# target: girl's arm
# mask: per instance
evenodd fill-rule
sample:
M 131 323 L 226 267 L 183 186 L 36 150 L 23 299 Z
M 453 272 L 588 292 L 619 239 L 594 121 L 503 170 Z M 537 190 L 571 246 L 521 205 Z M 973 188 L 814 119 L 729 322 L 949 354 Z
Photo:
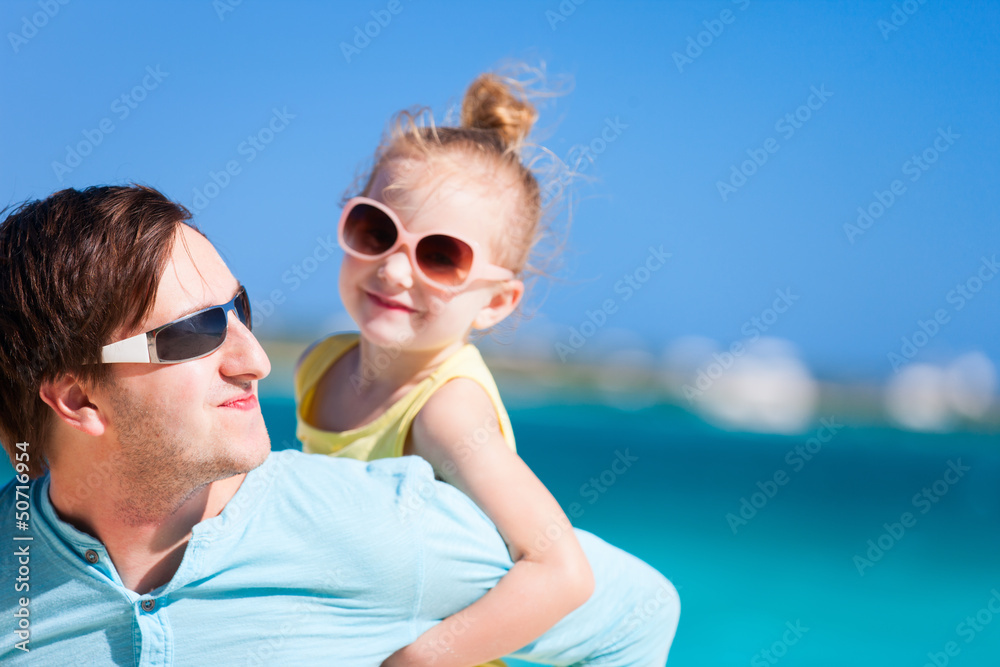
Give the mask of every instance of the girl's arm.
M 533 641 L 589 598 L 595 585 L 588 561 L 558 503 L 528 467 L 505 443 L 491 400 L 477 382 L 458 377 L 439 388 L 420 411 L 411 428 L 413 452 L 427 459 L 439 476 L 465 493 L 489 516 L 507 543 L 514 565 L 495 587 L 474 603 L 424 633 L 415 642 L 397 651 L 383 663 L 383 667 L 430 665 L 437 667 L 470 667 L 506 655 Z

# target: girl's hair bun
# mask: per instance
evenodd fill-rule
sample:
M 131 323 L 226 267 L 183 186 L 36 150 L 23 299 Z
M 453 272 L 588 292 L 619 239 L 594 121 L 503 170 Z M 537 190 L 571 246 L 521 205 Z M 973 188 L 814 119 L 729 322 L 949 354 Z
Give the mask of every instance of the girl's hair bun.
M 488 73 L 479 76 L 468 88 L 463 101 L 461 113 L 461 127 L 496 131 L 507 146 L 517 146 L 527 138 L 538 116 L 535 107 L 529 102 L 521 85 L 513 79 L 503 79 L 494 74 Z

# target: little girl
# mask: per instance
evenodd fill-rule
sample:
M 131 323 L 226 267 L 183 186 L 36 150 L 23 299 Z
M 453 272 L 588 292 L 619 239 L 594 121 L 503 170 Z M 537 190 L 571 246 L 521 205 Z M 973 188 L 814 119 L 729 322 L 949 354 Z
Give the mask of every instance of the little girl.
M 514 565 L 493 589 L 460 613 L 452 615 L 388 658 L 382 665 L 469 666 L 504 656 L 531 642 L 588 599 L 595 586 L 589 563 L 560 506 L 517 454 L 510 422 L 493 378 L 468 336 L 498 324 L 516 310 L 525 290 L 520 277 L 540 229 L 541 197 L 538 181 L 520 159 L 519 150 L 537 116 L 516 85 L 486 73 L 473 82 L 463 101 L 461 127 L 422 127 L 405 111 L 397 118 L 392 135 L 377 150 L 371 172 L 360 195 L 345 203 L 337 233 L 345 254 L 339 278 L 340 296 L 360 333 L 334 335 L 317 342 L 303 355 L 296 373 L 298 435 L 305 451 L 369 460 L 415 454 L 427 459 L 439 478 L 461 489 L 490 517 L 507 544 Z

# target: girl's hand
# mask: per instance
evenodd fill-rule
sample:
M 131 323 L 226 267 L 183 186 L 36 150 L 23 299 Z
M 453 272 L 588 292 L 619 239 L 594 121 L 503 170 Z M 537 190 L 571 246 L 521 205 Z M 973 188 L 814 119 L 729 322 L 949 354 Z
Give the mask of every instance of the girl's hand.
M 422 664 L 407 655 L 407 649 L 410 647 L 403 647 L 392 654 L 381 663 L 381 667 L 418 667 Z

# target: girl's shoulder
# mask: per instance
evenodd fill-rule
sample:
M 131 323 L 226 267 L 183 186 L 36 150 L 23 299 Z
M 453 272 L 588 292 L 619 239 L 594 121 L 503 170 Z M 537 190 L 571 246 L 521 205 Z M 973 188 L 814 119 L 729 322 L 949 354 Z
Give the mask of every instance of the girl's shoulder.
M 357 332 L 336 333 L 314 342 L 303 352 L 297 363 L 295 371 L 295 388 L 296 396 L 300 397 L 317 383 L 330 367 L 334 363 L 346 352 L 358 344 L 359 336 Z
M 499 424 L 500 432 L 510 449 L 516 451 L 516 446 L 509 417 L 494 378 L 475 345 L 467 344 L 448 360 L 435 374 L 423 393 L 410 408 L 410 419 L 416 419 L 421 413 L 424 424 L 437 425 L 440 420 L 455 420 L 458 414 L 479 414 L 485 406 L 492 417 L 485 425 Z

